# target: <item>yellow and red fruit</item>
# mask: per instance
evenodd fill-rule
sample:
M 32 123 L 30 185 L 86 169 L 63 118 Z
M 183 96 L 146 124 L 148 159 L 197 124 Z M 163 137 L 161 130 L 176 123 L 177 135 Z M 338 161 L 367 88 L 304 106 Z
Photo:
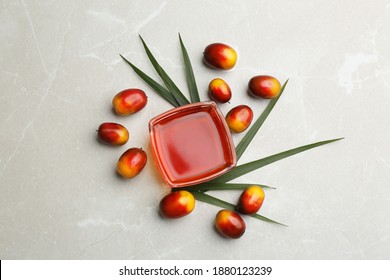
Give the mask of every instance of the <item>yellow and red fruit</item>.
M 124 144 L 128 141 L 129 137 L 129 135 L 128 130 L 122 125 L 117 123 L 113 123 L 107 122 L 101 124 L 98 129 L 98 138 L 103 142 L 110 145 L 119 146 Z
M 252 121 L 253 117 L 253 112 L 249 106 L 245 105 L 239 105 L 230 110 L 227 114 L 225 119 L 227 123 L 230 130 L 236 133 L 240 133 L 244 131 L 248 128 Z
M 229 210 L 220 210 L 217 214 L 215 220 L 215 226 L 218 232 L 222 235 L 228 238 L 232 238 L 236 239 L 241 237 L 244 233 L 246 229 L 246 225 L 244 221 L 239 214 L 233 211 Z
M 266 98 L 267 99 L 271 99 L 276 97 L 279 95 L 281 87 L 280 82 L 275 78 L 271 76 L 265 75 L 259 75 L 261 76 L 256 76 L 250 79 L 248 86 L 250 94 L 256 97 Z
M 221 103 L 225 103 L 229 101 L 231 99 L 232 95 L 231 90 L 229 86 L 223 79 L 217 78 L 212 80 L 209 84 L 209 94 L 212 99 L 216 101 Z
M 265 197 L 265 194 L 262 188 L 258 186 L 254 185 L 253 185 L 244 190 L 240 197 L 238 201 L 237 210 L 239 212 L 243 214 L 247 214 L 251 215 L 256 213 L 257 212 L 258 212 L 262 205 Z
M 231 47 L 227 45 L 220 43 L 214 43 L 207 46 L 204 51 L 204 59 L 207 65 L 208 65 L 215 68 L 223 70 L 227 70 L 231 69 L 235 66 L 237 59 L 237 54 L 235 50 Z
M 139 148 L 130 148 L 122 154 L 117 163 L 117 172 L 123 177 L 129 179 L 134 177 L 138 175 L 143 169 L 147 161 L 147 157 L 146 152 Z
M 195 198 L 190 192 L 182 190 L 183 191 L 176 191 L 169 194 L 164 197 L 159 204 L 162 215 L 168 218 L 179 218 L 187 215 L 191 213 L 195 206 Z
M 112 101 L 113 106 L 116 113 L 123 116 L 130 115 L 139 111 L 145 107 L 147 103 L 147 97 L 144 91 L 137 89 L 126 89 L 116 94 Z

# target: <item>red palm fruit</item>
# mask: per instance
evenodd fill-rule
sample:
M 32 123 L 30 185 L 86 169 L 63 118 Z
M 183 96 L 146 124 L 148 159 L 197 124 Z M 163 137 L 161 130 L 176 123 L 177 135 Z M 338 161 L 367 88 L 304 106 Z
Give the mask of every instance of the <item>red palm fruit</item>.
M 147 97 L 144 91 L 137 89 L 127 89 L 120 92 L 115 95 L 112 101 L 114 109 L 116 113 L 123 116 L 130 115 L 139 111 L 145 107 L 147 103 Z
M 103 123 L 99 126 L 98 131 L 98 138 L 103 142 L 110 145 L 119 146 L 124 144 L 128 141 L 129 137 L 129 134 L 127 129 L 122 125 L 117 123 L 113 123 L 107 122 L 108 123 Z
M 191 213 L 195 206 L 195 198 L 190 192 L 182 190 L 183 191 L 178 191 L 172 192 L 164 197 L 161 201 L 159 206 L 162 214 L 168 218 L 179 218 L 187 215 Z
M 238 212 L 242 213 L 243 214 L 250 214 L 248 215 L 255 214 L 260 209 L 263 203 L 265 196 L 265 194 L 262 188 L 258 186 L 254 185 L 253 185 L 244 190 L 239 199 L 237 208 Z
M 252 121 L 253 117 L 253 113 L 250 107 L 249 107 L 245 105 L 239 105 L 230 110 L 227 114 L 225 119 L 231 131 L 232 131 L 236 133 L 240 133 L 244 131 L 248 128 Z
M 248 86 L 250 94 L 256 97 L 266 98 L 267 99 L 271 99 L 276 97 L 279 95 L 281 87 L 280 82 L 275 78 L 271 76 L 265 75 L 259 75 L 261 76 L 256 76 L 250 79 Z
M 123 177 L 128 179 L 132 178 L 136 176 L 141 172 L 145 165 L 147 161 L 147 156 L 145 152 L 141 149 L 139 148 L 130 148 L 122 154 L 117 163 L 117 172 Z
M 232 95 L 231 90 L 228 84 L 223 80 L 219 78 L 217 78 L 212 80 L 209 84 L 209 94 L 212 99 L 218 102 L 224 103 L 228 102 L 231 99 Z
M 208 65 L 215 68 L 223 70 L 228 70 L 233 68 L 236 63 L 237 59 L 237 54 L 235 50 L 231 47 L 227 45 L 220 43 L 214 43 L 207 46 L 204 51 L 204 59 L 207 65 Z
M 229 210 L 220 210 L 217 214 L 215 220 L 215 225 L 218 232 L 222 235 L 228 238 L 232 238 L 236 239 L 242 236 L 244 233 L 246 229 L 246 225 L 244 221 L 240 216 L 239 214 L 233 211 Z

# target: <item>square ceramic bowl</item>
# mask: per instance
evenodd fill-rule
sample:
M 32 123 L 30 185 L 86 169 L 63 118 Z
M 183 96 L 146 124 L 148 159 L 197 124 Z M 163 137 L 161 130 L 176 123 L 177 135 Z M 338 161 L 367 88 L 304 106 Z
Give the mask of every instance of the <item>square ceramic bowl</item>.
M 236 156 L 235 149 L 230 132 L 223 115 L 217 106 L 214 102 L 200 102 L 182 106 L 166 112 L 152 119 L 149 124 L 152 151 L 164 180 L 172 187 L 181 187 L 193 185 L 208 181 L 217 177 L 225 173 L 236 166 Z

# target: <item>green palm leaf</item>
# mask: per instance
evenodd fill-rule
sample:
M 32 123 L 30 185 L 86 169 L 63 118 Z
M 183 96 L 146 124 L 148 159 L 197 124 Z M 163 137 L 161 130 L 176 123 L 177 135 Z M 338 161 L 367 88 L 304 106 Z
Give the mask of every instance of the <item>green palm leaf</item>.
M 194 192 L 192 193 L 197 200 L 213 205 L 230 210 L 234 211 L 236 210 L 236 206 L 235 205 L 219 199 L 204 193 L 200 192 Z M 248 215 L 254 218 L 268 222 L 277 224 L 285 226 L 287 226 L 281 223 L 280 223 L 268 218 L 258 214 L 254 214 L 252 215 Z
M 242 155 L 256 134 L 270 113 L 279 99 L 283 92 L 288 82 L 288 79 L 283 85 L 278 96 L 270 101 L 268 105 L 261 115 L 259 117 L 239 143 L 236 148 L 236 152 L 237 160 L 239 160 Z
M 120 54 L 121 58 L 129 65 L 131 66 L 131 67 L 137 75 L 141 78 L 151 87 L 155 90 L 155 92 L 175 107 L 181 106 L 179 104 L 173 96 L 170 91 L 169 91 L 160 84 L 154 80 L 142 71 Z
M 265 166 L 272 163 L 280 160 L 294 155 L 316 147 L 337 141 L 338 141 L 344 138 L 335 139 L 324 141 L 318 142 L 293 149 L 289 150 L 273 155 L 235 167 L 235 168 L 221 176 L 209 182 L 218 183 L 224 183 L 239 177 L 245 174 Z
M 188 53 L 185 47 L 181 37 L 179 33 L 179 38 L 185 67 L 186 77 L 188 87 L 190 95 L 191 101 L 192 103 L 196 102 L 200 102 L 200 99 L 198 91 L 194 74 L 193 70 Z
M 199 191 L 220 190 L 243 190 L 251 186 L 256 185 L 261 186 L 259 187 L 265 188 L 276 189 L 276 188 L 261 184 L 238 183 L 210 183 L 207 182 L 187 187 L 176 188 L 171 191 L 175 191 L 183 190 L 192 191 Z
M 165 71 L 159 64 L 149 49 L 142 37 L 140 36 L 143 45 L 147 55 L 152 64 L 156 71 L 163 81 L 168 90 L 169 90 L 180 105 L 185 105 L 190 103 L 178 88 L 172 80 Z

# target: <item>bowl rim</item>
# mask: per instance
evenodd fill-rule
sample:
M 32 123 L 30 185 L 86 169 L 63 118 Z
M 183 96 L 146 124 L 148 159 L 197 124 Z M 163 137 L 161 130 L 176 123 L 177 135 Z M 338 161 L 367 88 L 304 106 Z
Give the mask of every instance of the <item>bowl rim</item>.
M 197 184 L 209 181 L 220 176 L 224 174 L 235 167 L 237 163 L 236 153 L 234 144 L 230 130 L 221 111 L 217 105 L 214 101 L 205 101 L 201 102 L 198 102 L 185 105 L 169 110 L 153 118 L 149 122 L 149 128 L 150 140 L 152 145 L 152 149 L 153 155 L 162 176 L 164 180 L 170 187 L 174 188 L 178 188 Z M 214 122 L 218 121 L 218 125 L 222 125 L 224 133 L 223 134 L 226 138 L 226 146 L 229 150 L 229 161 L 225 161 L 227 165 L 230 161 L 232 163 L 220 170 L 206 176 L 197 179 L 184 182 L 175 182 L 170 179 L 166 171 L 163 167 L 162 161 L 156 149 L 156 142 L 153 129 L 156 124 L 163 121 L 173 117 L 177 114 L 184 111 L 189 111 L 197 108 L 209 108 L 215 111 L 217 118 L 211 118 Z M 219 132 L 219 136 L 221 140 L 221 135 Z

